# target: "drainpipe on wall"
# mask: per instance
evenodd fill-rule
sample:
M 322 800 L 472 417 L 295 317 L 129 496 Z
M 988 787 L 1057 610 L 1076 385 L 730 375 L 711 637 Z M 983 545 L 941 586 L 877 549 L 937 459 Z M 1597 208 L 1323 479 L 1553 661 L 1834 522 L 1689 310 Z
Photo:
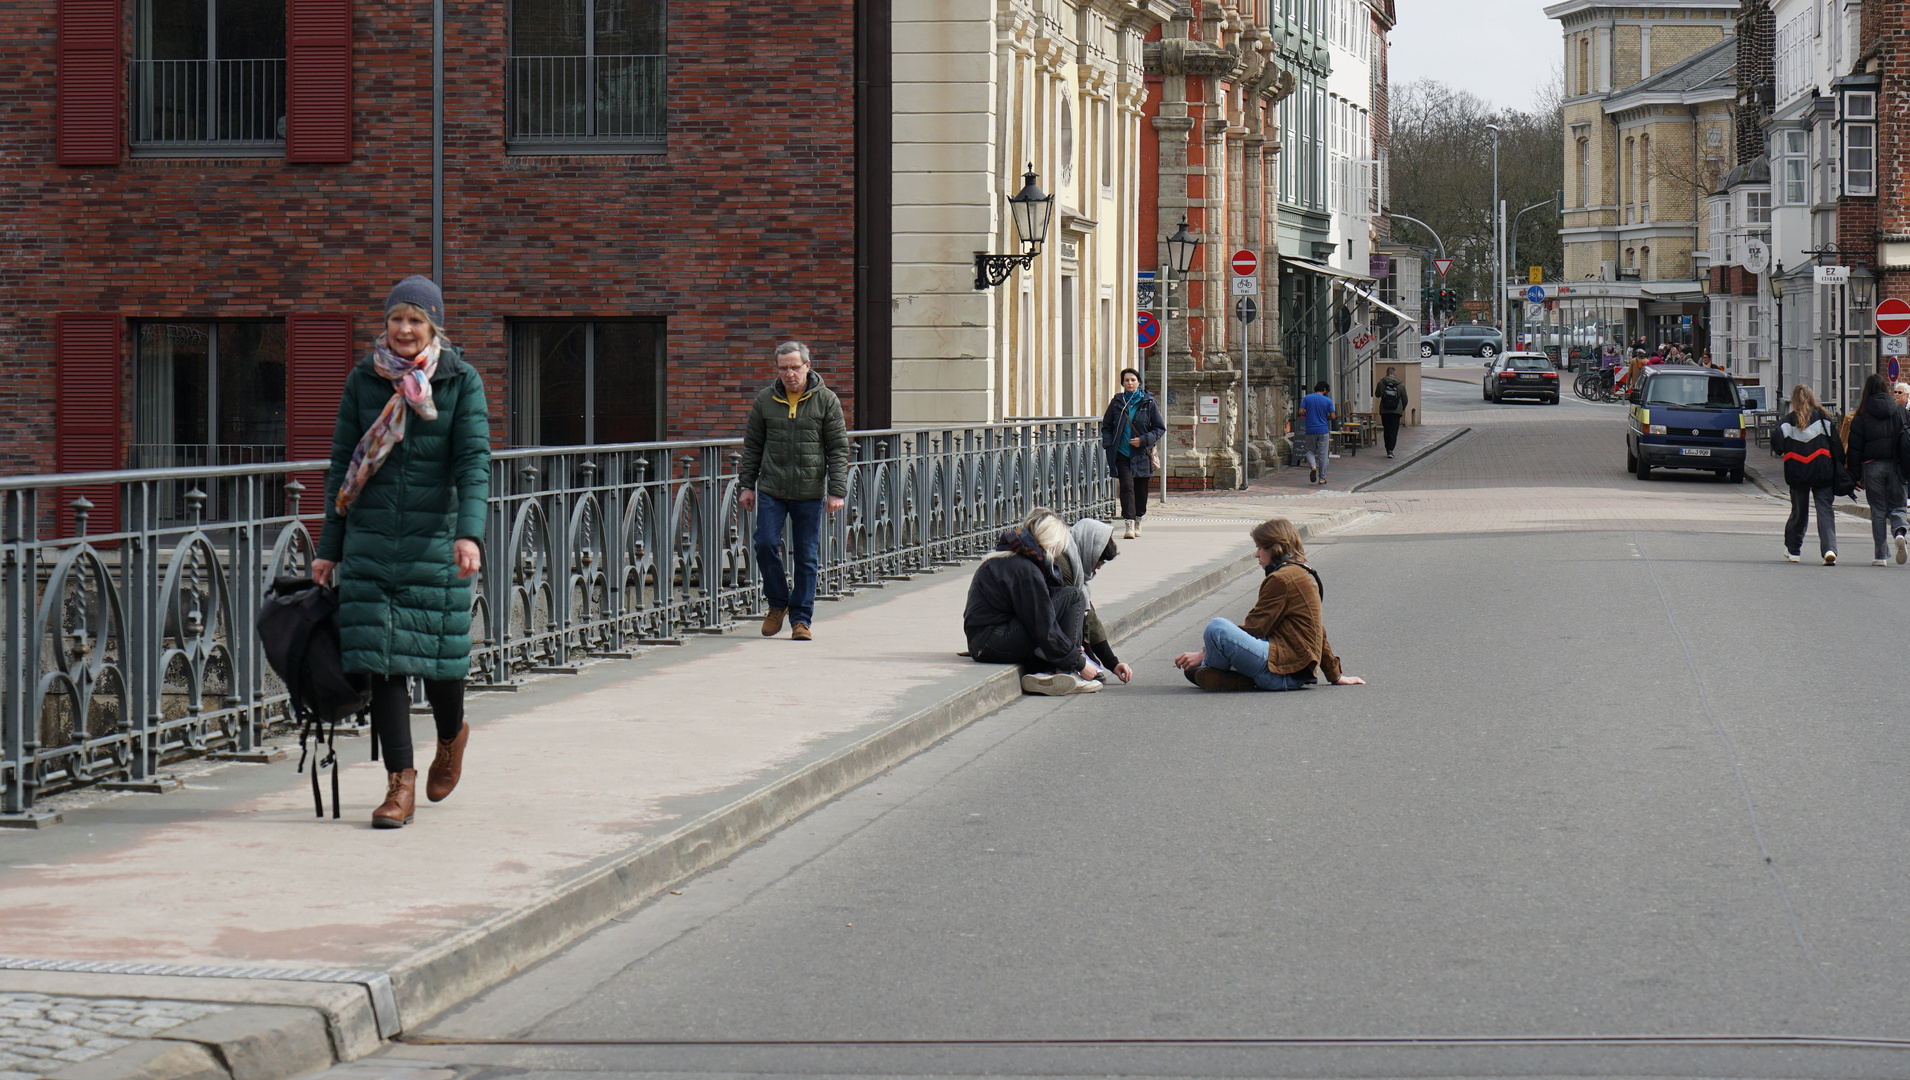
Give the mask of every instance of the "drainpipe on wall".
M 432 0 L 432 171 L 431 278 L 442 288 L 444 284 L 443 269 L 443 114 L 444 80 L 443 46 L 444 0 Z

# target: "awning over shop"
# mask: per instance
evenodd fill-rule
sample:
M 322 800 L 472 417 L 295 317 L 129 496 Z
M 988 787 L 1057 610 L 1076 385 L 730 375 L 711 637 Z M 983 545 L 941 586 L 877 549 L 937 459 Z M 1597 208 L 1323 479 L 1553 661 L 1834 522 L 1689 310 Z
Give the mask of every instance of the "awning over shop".
M 1291 256 L 1280 256 L 1280 262 L 1287 268 L 1334 278 L 1372 283 L 1377 280 L 1369 276 L 1355 274 L 1339 270 L 1325 263 Z

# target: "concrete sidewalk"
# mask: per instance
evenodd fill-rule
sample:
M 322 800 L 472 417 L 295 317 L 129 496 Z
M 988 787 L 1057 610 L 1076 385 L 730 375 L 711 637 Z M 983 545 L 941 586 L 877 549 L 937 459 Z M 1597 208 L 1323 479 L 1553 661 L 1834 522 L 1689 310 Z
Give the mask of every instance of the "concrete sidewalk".
M 473 694 L 468 709 L 474 732 L 461 788 L 443 804 L 420 803 L 415 824 L 400 831 L 372 831 L 368 814 L 383 795 L 383 771 L 358 739 L 344 742 L 344 819 L 314 819 L 308 782 L 291 765 L 196 764 L 178 769 L 185 787 L 167 796 L 81 791 L 54 799 L 64 825 L 0 834 L 0 1079 L 219 1076 L 273 1080 L 348 1060 L 559 949 L 600 924 L 1019 696 L 1018 672 L 962 659 L 961 613 L 973 564 L 820 607 L 814 643 L 760 639 L 755 624 L 629 660 L 590 664 L 581 674 L 543 676 L 514 693 Z M 1253 568 L 1246 527 L 1282 513 L 1313 536 L 1361 512 L 1245 498 L 1224 503 L 1170 501 L 1094 580 L 1094 598 L 1117 641 Z M 427 756 L 433 735 L 428 717 L 419 717 L 414 735 Z

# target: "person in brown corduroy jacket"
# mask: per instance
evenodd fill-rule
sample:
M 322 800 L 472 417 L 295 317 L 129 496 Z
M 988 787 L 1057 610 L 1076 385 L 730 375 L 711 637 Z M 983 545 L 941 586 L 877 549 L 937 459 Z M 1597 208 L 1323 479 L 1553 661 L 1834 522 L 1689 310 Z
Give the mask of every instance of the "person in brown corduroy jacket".
M 1239 626 L 1218 616 L 1207 625 L 1201 651 L 1180 654 L 1174 661 L 1192 683 L 1209 690 L 1300 690 L 1324 677 L 1330 684 L 1363 685 L 1364 679 L 1344 674 L 1325 634 L 1322 611 L 1322 592 L 1317 576 L 1305 563 L 1304 545 L 1290 521 L 1276 517 L 1252 529 L 1257 558 L 1265 571 L 1256 603 Z

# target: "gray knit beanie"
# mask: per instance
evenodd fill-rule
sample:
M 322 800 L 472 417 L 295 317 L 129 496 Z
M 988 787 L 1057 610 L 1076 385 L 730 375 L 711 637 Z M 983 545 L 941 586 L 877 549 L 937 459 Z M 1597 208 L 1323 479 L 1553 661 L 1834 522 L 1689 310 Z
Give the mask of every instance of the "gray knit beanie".
M 424 275 L 410 275 L 399 282 L 390 290 L 385 303 L 386 316 L 399 304 L 413 305 L 426 313 L 435 325 L 445 326 L 442 291 L 434 281 Z

